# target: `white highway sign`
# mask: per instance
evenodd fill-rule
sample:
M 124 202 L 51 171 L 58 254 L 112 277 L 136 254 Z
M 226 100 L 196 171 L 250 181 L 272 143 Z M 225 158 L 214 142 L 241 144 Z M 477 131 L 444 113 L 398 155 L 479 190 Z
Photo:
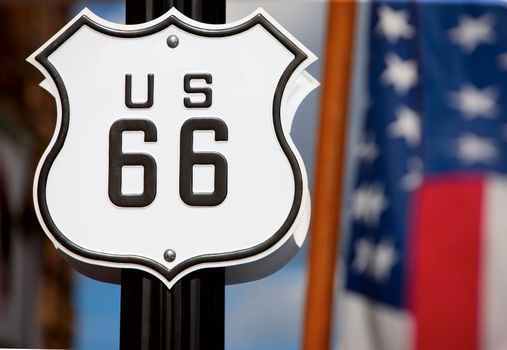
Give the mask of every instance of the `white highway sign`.
M 301 158 L 290 137 L 292 118 L 301 101 L 318 84 L 304 69 L 317 58 L 261 9 L 241 21 L 225 25 L 210 25 L 193 21 L 173 9 L 159 19 L 139 25 L 121 25 L 107 22 L 87 10 L 83 11 L 28 59 L 46 78 L 42 84 L 56 99 L 58 118 L 54 136 L 39 164 L 34 185 L 34 198 L 40 222 L 50 239 L 78 269 L 97 278 L 115 281 L 121 268 L 135 268 L 149 272 L 170 287 L 188 272 L 209 267 L 227 267 L 227 281 L 231 283 L 259 278 L 282 266 L 300 247 L 306 235 L 310 213 L 310 202 L 306 172 Z

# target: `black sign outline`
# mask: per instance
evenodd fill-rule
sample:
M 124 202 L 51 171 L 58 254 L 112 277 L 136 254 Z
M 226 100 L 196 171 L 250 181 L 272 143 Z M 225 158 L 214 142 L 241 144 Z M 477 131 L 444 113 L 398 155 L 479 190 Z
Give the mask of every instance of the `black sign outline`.
M 35 56 L 35 60 L 43 66 L 56 84 L 60 98 L 61 106 L 61 123 L 59 133 L 40 170 L 37 187 L 37 198 L 40 211 L 44 223 L 54 238 L 65 248 L 76 255 L 89 259 L 115 263 L 142 265 L 160 274 L 170 282 L 178 275 L 194 266 L 206 263 L 217 263 L 248 258 L 259 254 L 271 248 L 285 236 L 292 226 L 296 219 L 302 204 L 303 186 L 301 168 L 283 133 L 281 118 L 281 104 L 286 85 L 297 68 L 308 58 L 307 54 L 287 37 L 266 18 L 262 14 L 258 13 L 247 21 L 231 28 L 219 29 L 203 29 L 189 24 L 172 15 L 150 27 L 133 30 L 123 30 L 110 28 L 96 22 L 84 14 Z M 279 143 L 290 164 L 295 179 L 294 199 L 288 216 L 280 228 L 267 240 L 253 247 L 233 252 L 201 255 L 181 262 L 168 270 L 166 266 L 146 257 L 117 255 L 100 253 L 83 248 L 69 240 L 57 227 L 50 216 L 45 197 L 48 174 L 53 163 L 63 146 L 68 130 L 70 114 L 69 100 L 64 82 L 55 68 L 49 60 L 49 56 L 78 31 L 81 27 L 86 26 L 100 33 L 114 37 L 123 38 L 137 38 L 152 35 L 172 25 L 191 34 L 207 37 L 223 37 L 232 36 L 246 31 L 257 25 L 261 25 L 265 29 L 295 56 L 283 73 L 276 87 L 273 102 L 273 121 L 276 135 Z

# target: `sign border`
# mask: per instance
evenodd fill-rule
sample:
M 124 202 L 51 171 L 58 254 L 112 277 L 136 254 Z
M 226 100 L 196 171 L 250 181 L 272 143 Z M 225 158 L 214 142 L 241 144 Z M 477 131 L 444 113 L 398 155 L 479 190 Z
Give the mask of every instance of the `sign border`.
M 303 182 L 301 168 L 297 159 L 287 141 L 282 128 L 281 115 L 282 98 L 287 84 L 295 71 L 308 57 L 306 53 L 283 33 L 260 12 L 246 21 L 230 28 L 210 29 L 202 28 L 186 23 L 173 14 L 150 27 L 128 30 L 114 29 L 93 21 L 89 16 L 83 14 L 40 52 L 34 58 L 49 74 L 55 83 L 59 94 L 61 106 L 61 122 L 58 136 L 43 161 L 38 178 L 37 189 L 37 200 L 41 216 L 47 228 L 57 242 L 72 253 L 85 258 L 113 263 L 132 264 L 144 266 L 157 272 L 170 282 L 181 273 L 199 264 L 224 262 L 248 258 L 259 254 L 269 249 L 279 242 L 290 230 L 296 219 L 301 208 L 303 192 Z M 105 254 L 83 248 L 69 240 L 57 227 L 50 215 L 46 200 L 46 192 L 47 178 L 51 167 L 63 146 L 68 130 L 70 115 L 69 101 L 65 85 L 62 78 L 49 60 L 49 56 L 54 52 L 83 26 L 87 26 L 103 34 L 120 38 L 137 38 L 147 36 L 163 30 L 172 25 L 191 34 L 207 37 L 223 37 L 232 36 L 246 31 L 259 24 L 295 56 L 291 63 L 287 66 L 278 82 L 274 95 L 272 112 L 275 131 L 279 143 L 289 162 L 294 175 L 295 184 L 294 199 L 289 214 L 280 228 L 267 240 L 251 248 L 225 253 L 202 255 L 182 261 L 169 270 L 166 266 L 154 260 L 144 257 L 136 256 Z

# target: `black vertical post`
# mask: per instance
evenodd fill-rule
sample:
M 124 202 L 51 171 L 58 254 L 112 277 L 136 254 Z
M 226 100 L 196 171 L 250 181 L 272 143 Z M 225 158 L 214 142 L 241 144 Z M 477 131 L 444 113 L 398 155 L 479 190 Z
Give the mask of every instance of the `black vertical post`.
M 224 350 L 224 269 L 209 269 L 193 272 L 184 278 L 169 290 L 159 281 L 145 272 L 125 269 L 122 273 L 121 290 L 121 313 L 120 350 Z M 126 24 L 135 24 L 145 22 L 158 17 L 174 6 L 189 17 L 202 22 L 217 24 L 225 22 L 225 0 L 126 0 Z
M 181 12 L 193 19 L 202 22 L 214 24 L 218 24 L 225 23 L 226 4 L 225 0 L 126 0 L 126 20 L 127 24 L 134 24 L 146 22 L 160 16 L 172 7 L 176 7 Z

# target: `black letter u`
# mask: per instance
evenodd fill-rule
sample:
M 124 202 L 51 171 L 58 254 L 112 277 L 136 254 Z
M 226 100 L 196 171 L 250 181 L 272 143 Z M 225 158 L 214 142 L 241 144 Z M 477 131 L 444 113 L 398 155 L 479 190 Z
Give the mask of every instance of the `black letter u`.
M 148 97 L 146 102 L 138 103 L 134 103 L 132 100 L 132 74 L 125 74 L 125 103 L 127 107 L 132 108 L 149 108 L 153 106 L 154 100 L 154 74 L 148 74 Z

